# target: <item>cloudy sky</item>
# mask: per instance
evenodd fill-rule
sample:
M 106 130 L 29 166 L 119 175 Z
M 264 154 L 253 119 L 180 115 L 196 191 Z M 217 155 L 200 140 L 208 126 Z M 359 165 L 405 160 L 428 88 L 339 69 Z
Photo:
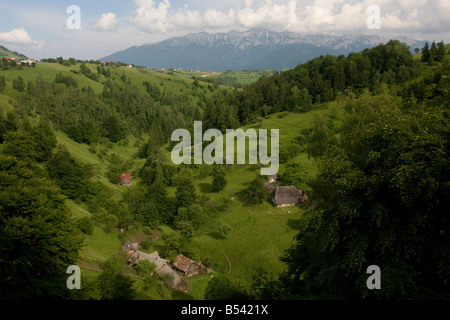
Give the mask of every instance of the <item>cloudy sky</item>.
M 301 33 L 365 34 L 377 34 L 385 36 L 403 35 L 422 40 L 432 40 L 450 42 L 450 0 L 247 0 L 243 1 L 233 0 L 123 0 L 119 1 L 89 0 L 42 0 L 38 1 L 24 0 L 0 2 L 0 45 L 38 59 L 49 57 L 73 57 L 81 59 L 97 59 L 131 46 L 160 41 L 172 37 L 194 32 L 223 32 L 262 28 L 278 31 L 288 30 Z M 372 19 L 374 12 L 369 9 L 374 5 L 380 8 L 380 29 L 368 28 L 367 21 Z M 73 4 L 79 8 L 79 17 L 73 8 Z

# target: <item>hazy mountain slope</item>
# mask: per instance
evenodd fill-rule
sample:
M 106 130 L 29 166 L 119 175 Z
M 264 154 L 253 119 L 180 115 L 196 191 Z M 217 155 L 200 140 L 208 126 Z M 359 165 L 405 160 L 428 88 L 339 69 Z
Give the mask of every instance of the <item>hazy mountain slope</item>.
M 347 54 L 351 52 L 357 52 L 389 41 L 379 36 L 364 36 L 302 35 L 288 31 L 282 32 L 276 32 L 258 29 L 253 29 L 248 31 L 210 34 L 205 32 L 190 34 L 185 36 L 172 38 L 161 42 L 132 47 L 122 51 L 114 53 L 100 59 L 107 61 L 118 61 L 155 68 L 176 68 L 221 71 L 225 70 L 248 69 L 260 69 L 269 68 L 278 69 L 291 68 L 321 55 L 332 54 Z M 423 44 L 418 41 L 406 38 L 399 38 L 402 42 L 406 42 L 412 49 Z

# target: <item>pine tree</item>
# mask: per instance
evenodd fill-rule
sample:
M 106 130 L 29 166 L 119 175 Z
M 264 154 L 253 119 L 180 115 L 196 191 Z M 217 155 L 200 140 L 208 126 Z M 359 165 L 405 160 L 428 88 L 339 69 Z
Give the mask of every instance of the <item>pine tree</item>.
M 433 41 L 430 49 L 430 54 L 433 61 L 435 61 L 437 57 L 437 46 L 435 41 Z
M 216 165 L 213 169 L 213 175 L 212 173 L 213 178 L 212 183 L 214 190 L 218 192 L 224 189 L 227 183 L 226 177 L 226 173 L 223 167 L 221 166 Z
M 421 61 L 424 62 L 429 62 L 429 61 L 431 57 L 430 53 L 429 46 L 428 42 L 426 42 L 424 47 L 422 49 L 422 56 Z
M 23 79 L 20 75 L 18 78 L 13 80 L 13 88 L 19 91 L 19 92 L 23 92 L 25 89 L 25 84 Z
M 190 170 L 184 170 L 178 174 L 176 181 L 177 186 L 176 193 L 177 203 L 177 207 L 183 207 L 188 208 L 195 202 L 196 198 L 196 194 L 192 176 Z
M 0 76 L 0 93 L 2 93 L 6 85 L 6 80 L 4 76 Z
M 117 142 L 125 137 L 125 132 L 121 123 L 118 117 L 114 115 L 110 115 L 106 120 L 103 125 L 106 131 L 106 136 L 113 142 Z
M 341 92 L 345 90 L 346 82 L 345 83 L 345 78 L 344 67 L 341 65 L 336 65 L 335 67 L 333 85 L 335 91 L 337 92 Z
M 248 200 L 249 203 L 258 204 L 264 203 L 262 202 L 267 199 L 267 192 L 265 188 L 264 187 L 265 179 L 258 173 L 256 177 L 250 184 L 247 190 L 247 194 Z
M 446 49 L 443 41 L 440 41 L 437 46 L 437 50 L 436 61 L 442 62 L 444 59 L 446 55 Z M 0 90 L 1 92 L 1 88 Z

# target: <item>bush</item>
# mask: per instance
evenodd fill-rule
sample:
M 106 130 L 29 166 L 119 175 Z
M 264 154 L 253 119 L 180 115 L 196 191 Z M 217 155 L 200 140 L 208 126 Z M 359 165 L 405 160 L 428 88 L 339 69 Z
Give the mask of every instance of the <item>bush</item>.
M 19 92 L 23 92 L 25 89 L 25 84 L 23 79 L 20 75 L 18 78 L 13 80 L 13 88 L 19 91 Z
M 139 275 L 145 277 L 153 273 L 156 269 L 156 265 L 147 260 L 141 260 L 143 261 L 139 261 L 139 262 L 135 268 L 135 269 L 138 274 Z
M 145 250 L 147 251 L 152 248 L 152 243 L 153 245 L 152 241 L 153 242 L 151 238 L 146 238 L 148 239 L 143 240 L 141 244 L 141 247 Z
M 205 291 L 205 300 L 241 300 L 248 299 L 249 297 L 245 290 L 239 286 L 233 283 L 227 276 L 219 274 L 211 279 L 208 284 Z
M 101 300 L 124 300 L 133 299 L 136 293 L 133 287 L 134 280 L 122 274 L 122 270 L 124 266 L 122 259 L 118 256 L 113 256 L 101 264 L 102 269 L 104 270 L 98 277 L 96 281 L 98 289 L 101 294 Z
M 203 263 L 205 267 L 210 268 L 214 266 L 215 265 L 215 261 L 214 258 L 210 257 L 206 257 L 205 259 L 204 257 Z
M 92 235 L 94 230 L 94 225 L 89 217 L 83 217 L 77 220 L 77 226 L 81 231 L 82 232 L 87 235 Z
M 152 234 L 152 229 L 150 227 L 146 226 L 143 228 L 144 235 L 145 234 L 149 236 Z
M 221 224 L 218 228 L 218 234 L 221 239 L 226 239 L 226 238 L 231 231 L 232 230 L 230 226 L 226 224 Z

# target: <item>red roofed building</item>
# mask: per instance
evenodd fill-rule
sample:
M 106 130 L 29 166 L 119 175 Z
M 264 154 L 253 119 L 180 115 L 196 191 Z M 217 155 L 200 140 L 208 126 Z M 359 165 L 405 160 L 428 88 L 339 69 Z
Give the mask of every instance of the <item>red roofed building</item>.
M 120 179 L 121 182 L 120 183 L 121 185 L 130 186 L 132 183 L 131 174 L 127 173 L 122 173 Z

